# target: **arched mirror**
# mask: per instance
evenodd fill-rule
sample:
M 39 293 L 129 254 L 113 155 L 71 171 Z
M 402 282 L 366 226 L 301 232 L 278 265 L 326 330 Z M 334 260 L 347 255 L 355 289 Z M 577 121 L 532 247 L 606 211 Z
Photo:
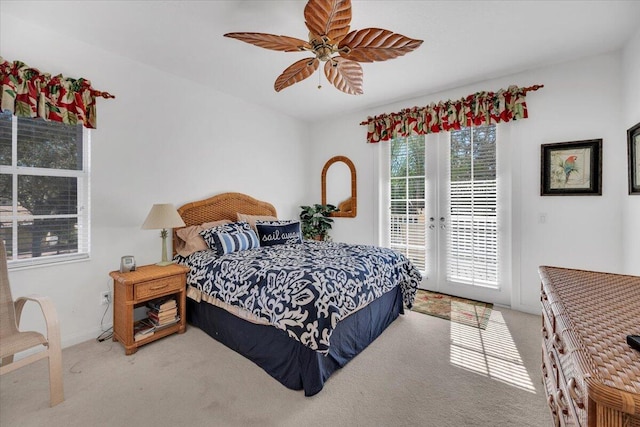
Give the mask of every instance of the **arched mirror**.
M 356 217 L 357 209 L 356 172 L 353 162 L 348 158 L 344 156 L 336 156 L 327 161 L 322 171 L 321 179 L 322 185 L 322 204 L 331 204 L 337 206 L 339 211 L 330 213 L 331 217 Z

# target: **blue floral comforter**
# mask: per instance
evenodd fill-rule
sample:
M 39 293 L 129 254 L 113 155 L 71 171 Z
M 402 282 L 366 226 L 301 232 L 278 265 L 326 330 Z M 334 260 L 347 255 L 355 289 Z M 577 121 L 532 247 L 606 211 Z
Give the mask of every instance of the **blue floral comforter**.
M 331 242 L 304 241 L 298 244 L 276 245 L 215 256 L 212 251 L 199 251 L 186 258 L 176 256 L 177 262 L 191 267 L 187 280 L 188 284 L 228 304 L 241 307 L 260 317 L 310 348 L 324 354 L 328 353 L 331 335 L 338 322 L 395 287 L 400 286 L 405 306 L 411 307 L 422 275 L 405 256 L 386 248 Z

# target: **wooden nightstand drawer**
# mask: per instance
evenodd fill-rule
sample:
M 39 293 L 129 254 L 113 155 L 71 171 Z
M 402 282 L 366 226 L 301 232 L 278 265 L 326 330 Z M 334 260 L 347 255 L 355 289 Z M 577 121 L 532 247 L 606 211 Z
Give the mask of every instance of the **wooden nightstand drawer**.
M 169 293 L 181 290 L 185 285 L 184 281 L 182 280 L 183 276 L 173 276 L 136 284 L 134 291 L 134 298 L 137 300 L 160 296 L 166 293 Z

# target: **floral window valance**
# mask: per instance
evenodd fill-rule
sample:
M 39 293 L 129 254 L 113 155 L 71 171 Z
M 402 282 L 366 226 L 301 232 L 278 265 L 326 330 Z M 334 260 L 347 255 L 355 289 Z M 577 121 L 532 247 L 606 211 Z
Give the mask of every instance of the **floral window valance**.
M 536 91 L 544 85 L 535 85 L 530 87 L 523 87 L 511 86 L 507 89 L 501 89 L 496 92 L 479 92 L 455 101 L 449 100 L 423 107 L 416 107 L 404 109 L 399 112 L 370 117 L 360 124 L 368 126 L 367 137 L 367 143 L 375 143 L 401 137 L 426 134 L 452 130 L 458 130 L 463 127 L 477 126 L 527 118 L 528 116 L 525 98 L 527 91 Z
M 83 78 L 75 79 L 59 75 L 53 76 L 30 67 L 20 61 L 9 62 L 0 57 L 0 84 L 2 84 L 1 101 L 1 111 L 9 111 L 17 116 L 34 118 L 39 117 L 47 120 L 60 122 L 73 125 L 81 123 L 88 128 L 96 128 L 96 97 L 115 98 L 113 95 L 93 89 L 90 81 Z

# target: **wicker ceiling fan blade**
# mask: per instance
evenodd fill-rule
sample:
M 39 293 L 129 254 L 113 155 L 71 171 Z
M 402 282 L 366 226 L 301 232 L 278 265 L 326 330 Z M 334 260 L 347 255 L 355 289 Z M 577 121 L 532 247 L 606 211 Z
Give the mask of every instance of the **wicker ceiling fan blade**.
M 311 38 L 319 39 L 323 36 L 327 36 L 334 44 L 337 43 L 345 37 L 349 31 L 349 27 L 352 16 L 351 11 L 351 0 L 309 0 L 304 10 L 305 23 L 311 34 Z
M 383 61 L 395 58 L 406 54 L 418 48 L 424 41 L 409 38 L 405 36 L 388 30 L 376 28 L 368 28 L 351 32 L 340 42 L 339 47 L 341 51 L 340 55 L 347 59 L 360 62 L 366 62 Z
M 263 48 L 279 51 L 290 52 L 294 52 L 307 50 L 311 48 L 310 44 L 306 41 L 292 37 L 262 33 L 248 32 L 236 32 L 224 34 L 224 37 L 234 38 Z
M 339 57 L 335 57 L 325 63 L 324 69 L 327 80 L 331 83 L 338 89 L 348 94 L 357 95 L 363 94 L 363 71 L 361 66 L 359 63 Z
M 305 23 L 310 33 L 308 41 L 286 36 L 252 32 L 242 32 L 226 33 L 225 37 L 234 38 L 264 48 L 283 52 L 310 51 L 316 58 L 301 59 L 290 66 L 275 80 L 274 88 L 277 92 L 307 78 L 317 70 L 321 61 L 325 62 L 325 73 L 329 81 L 338 89 L 348 94 L 363 94 L 363 72 L 360 62 L 384 61 L 404 55 L 418 48 L 424 41 L 412 39 L 385 29 L 371 28 L 349 32 L 352 15 L 351 0 L 308 0 L 304 10 Z
M 285 88 L 301 81 L 309 77 L 318 69 L 320 61 L 316 58 L 305 58 L 294 63 L 286 69 L 283 72 L 276 80 L 274 84 L 274 89 L 278 92 Z

